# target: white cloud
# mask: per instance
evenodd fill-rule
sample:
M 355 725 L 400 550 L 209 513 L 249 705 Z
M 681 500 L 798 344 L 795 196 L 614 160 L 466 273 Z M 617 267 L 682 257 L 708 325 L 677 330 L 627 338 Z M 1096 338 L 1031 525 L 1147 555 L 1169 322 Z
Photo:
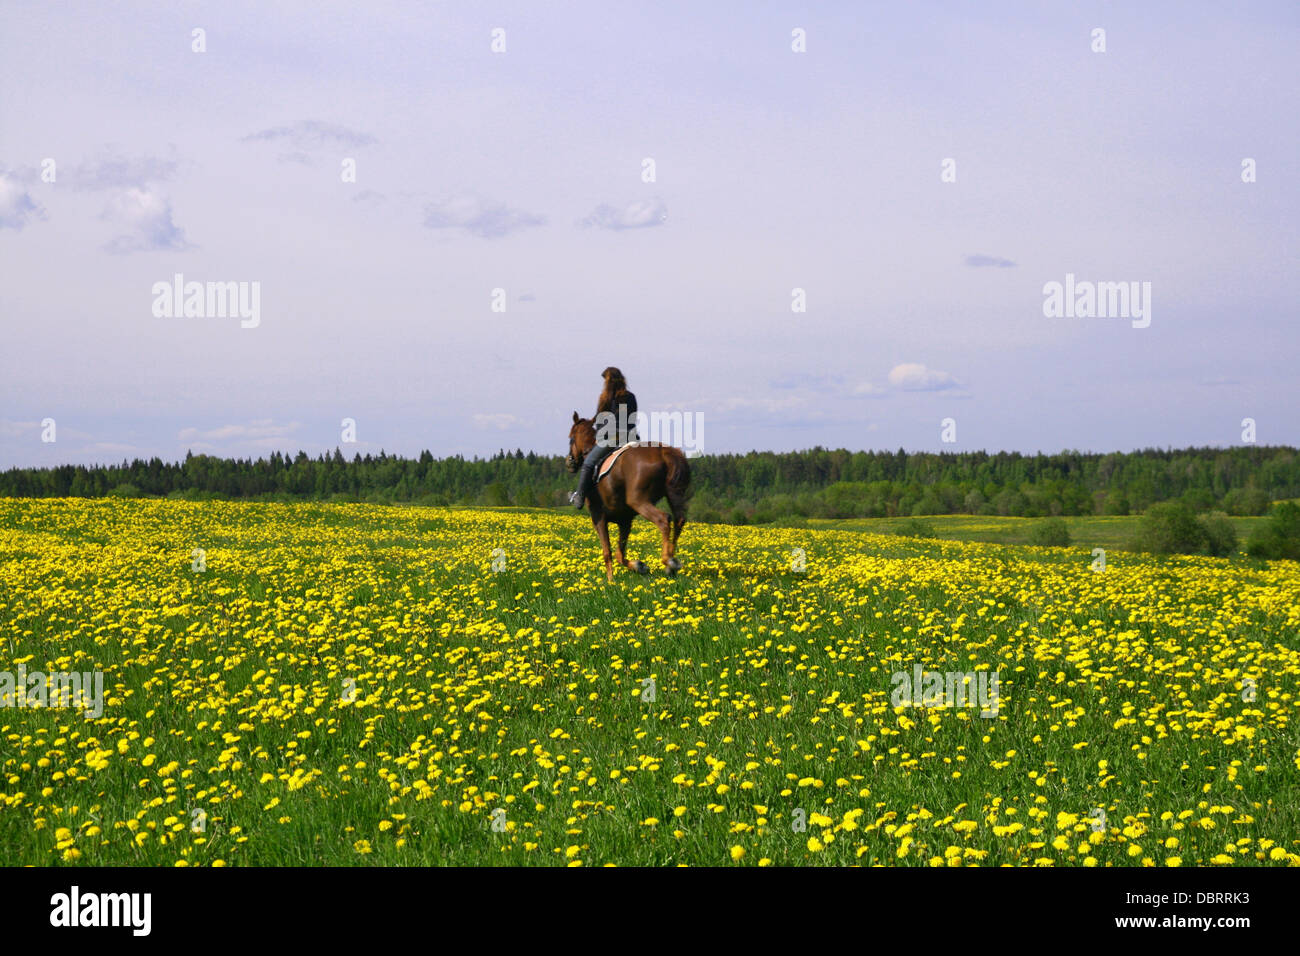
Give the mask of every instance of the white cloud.
M 0 419 L 0 437 L 10 438 L 19 437 L 29 432 L 33 432 L 38 430 L 42 427 L 38 421 L 16 421 Z
M 0 228 L 12 228 L 19 231 L 32 220 L 45 218 L 44 211 L 17 178 L 4 172 L 0 172 Z
M 316 120 L 306 120 L 266 129 L 244 136 L 242 142 L 280 142 L 287 143 L 294 147 L 296 152 L 281 155 L 282 160 L 299 156 L 307 152 L 344 147 L 350 148 L 368 146 L 378 141 L 369 134 L 350 129 L 339 124 Z
M 780 398 L 745 398 L 737 397 L 726 399 L 716 405 L 718 411 L 725 412 L 745 410 L 753 410 L 771 413 L 790 410 L 808 405 L 808 400 L 800 396 L 787 396 Z
M 978 268 L 1012 268 L 1016 267 L 1016 262 L 1001 257 L 979 254 L 967 256 L 964 263 L 969 267 Z
M 175 224 L 169 202 L 148 189 L 130 188 L 119 191 L 111 198 L 100 218 L 128 231 L 106 243 L 105 250 L 115 254 L 160 250 L 180 251 L 191 247 L 182 229 Z
M 667 206 L 660 198 L 634 201 L 621 208 L 617 208 L 603 203 L 587 218 L 580 223 L 584 226 L 609 229 L 617 231 L 658 226 L 667 220 Z
M 86 446 L 86 450 L 96 453 L 140 457 L 142 453 L 138 447 L 130 444 L 111 442 L 95 442 Z
M 493 428 L 497 430 L 507 430 L 524 424 L 522 420 L 512 414 L 502 413 L 494 413 L 490 414 L 473 414 L 473 422 L 476 427 L 483 428 Z
M 930 369 L 920 363 L 904 363 L 896 366 L 888 373 L 889 384 L 894 388 L 906 391 L 937 391 L 957 388 L 961 384 L 947 372 Z
M 464 195 L 439 203 L 426 204 L 424 226 L 431 229 L 462 229 L 481 238 L 500 238 L 524 228 L 545 225 L 546 217 L 509 207 L 502 203 L 486 200 L 476 196 Z
M 269 419 L 260 419 L 244 424 L 229 424 L 207 430 L 189 427 L 180 430 L 178 437 L 181 441 L 208 444 L 212 442 L 233 441 L 276 441 L 287 438 L 301 426 L 298 422 L 276 425 Z

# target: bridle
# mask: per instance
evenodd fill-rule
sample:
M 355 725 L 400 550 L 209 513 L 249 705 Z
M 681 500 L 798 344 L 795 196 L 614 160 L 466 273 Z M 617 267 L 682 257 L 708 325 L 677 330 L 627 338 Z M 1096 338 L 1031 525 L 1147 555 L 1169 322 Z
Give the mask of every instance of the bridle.
M 578 449 L 578 428 L 590 420 L 584 419 L 574 423 L 571 428 L 569 452 L 565 459 L 566 467 L 571 471 L 576 471 L 582 460 L 591 449 L 582 450 Z M 591 448 L 595 445 L 594 439 Z

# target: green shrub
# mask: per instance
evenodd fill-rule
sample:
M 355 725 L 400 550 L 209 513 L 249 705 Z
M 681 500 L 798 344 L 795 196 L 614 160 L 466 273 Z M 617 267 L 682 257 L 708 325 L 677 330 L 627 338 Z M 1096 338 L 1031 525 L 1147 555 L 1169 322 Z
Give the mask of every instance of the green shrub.
M 993 498 L 992 503 L 998 515 L 1005 516 L 1024 516 L 1028 507 L 1028 501 L 1024 495 L 1013 489 L 1004 489 Z
M 1212 492 L 1206 488 L 1196 488 L 1187 490 L 1179 499 L 1195 512 L 1202 513 L 1210 511 L 1215 506 L 1215 498 Z
M 1252 534 L 1248 544 L 1248 553 L 1253 557 L 1272 559 L 1300 560 L 1300 506 L 1292 502 L 1283 502 L 1274 507 L 1267 523 Z
M 750 524 L 750 518 L 746 511 L 740 507 L 733 507 L 727 513 L 723 523 L 734 525 L 746 525 Z
M 166 497 L 170 500 L 180 500 L 194 502 L 203 502 L 208 501 L 221 500 L 222 496 L 218 492 L 190 489 L 178 489 L 168 493 Z M 129 495 L 133 497 L 137 495 Z
M 1125 516 L 1129 514 L 1130 510 L 1130 503 L 1127 497 L 1121 491 L 1111 491 L 1106 494 L 1104 509 L 1105 515 L 1120 516 Z
M 798 515 L 788 515 L 777 518 L 769 523 L 769 527 L 778 528 L 805 529 L 809 527 L 808 518 Z
M 483 490 L 481 498 L 481 503 L 489 507 L 502 507 L 510 504 L 510 499 L 506 486 L 499 480 L 486 486 Z
M 1227 515 L 1221 512 L 1214 512 L 1198 520 L 1205 534 L 1205 549 L 1209 555 L 1221 557 L 1230 555 L 1237 550 L 1238 538 L 1235 526 Z
M 915 518 L 911 518 L 898 526 L 894 533 L 901 536 L 924 538 L 937 538 L 937 532 L 931 523 Z
M 1196 515 L 1187 504 L 1181 501 L 1167 501 L 1150 506 L 1140 520 L 1135 544 L 1138 550 L 1160 554 L 1195 553 L 1201 551 L 1205 544 L 1205 529 L 1197 520 Z
M 1222 504 L 1223 510 L 1232 515 L 1263 515 L 1268 512 L 1271 502 L 1270 496 L 1262 490 L 1253 486 L 1244 488 L 1235 488 L 1225 494 Z
M 1072 541 L 1065 521 L 1059 518 L 1050 518 L 1043 521 L 1035 523 L 1030 530 L 1030 543 L 1037 546 L 1058 547 L 1068 546 Z
M 946 510 L 936 494 L 931 490 L 927 490 L 917 503 L 913 505 L 910 513 L 914 516 L 933 515 L 942 514 Z

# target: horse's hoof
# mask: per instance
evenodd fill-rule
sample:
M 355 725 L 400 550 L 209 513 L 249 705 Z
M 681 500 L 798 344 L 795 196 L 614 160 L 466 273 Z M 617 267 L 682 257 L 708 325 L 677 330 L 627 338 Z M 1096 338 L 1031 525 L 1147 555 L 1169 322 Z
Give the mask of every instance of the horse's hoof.
M 667 572 L 670 576 L 675 574 L 680 570 L 681 566 L 680 562 L 674 557 L 667 562 L 666 567 Z
M 649 569 L 643 561 L 636 561 L 634 567 L 635 572 L 639 574 L 649 574 Z

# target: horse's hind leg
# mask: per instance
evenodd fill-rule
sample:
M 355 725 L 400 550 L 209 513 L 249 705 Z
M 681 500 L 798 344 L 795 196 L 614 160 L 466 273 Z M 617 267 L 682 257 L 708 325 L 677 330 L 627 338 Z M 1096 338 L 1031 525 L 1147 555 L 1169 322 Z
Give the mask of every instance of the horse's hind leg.
M 671 574 L 676 572 L 677 564 L 673 556 L 674 549 L 669 517 L 662 511 L 649 502 L 628 503 L 643 517 L 655 524 L 660 529 L 662 540 L 662 548 L 661 561 Z
M 672 543 L 675 550 L 680 533 L 687 521 L 687 506 L 685 500 L 675 496 L 669 496 L 668 501 L 672 513 L 673 521 Z
M 685 516 L 679 517 L 674 516 L 673 529 L 671 539 L 671 547 L 672 553 L 666 565 L 669 574 L 674 574 L 680 569 L 681 564 L 675 555 L 676 544 L 681 530 L 685 523 Z
M 648 570 L 643 562 L 638 561 L 634 563 L 628 561 L 626 554 L 626 546 L 630 534 L 632 519 L 628 518 L 619 522 L 619 536 L 617 548 L 617 559 L 621 565 L 630 571 L 645 574 Z

